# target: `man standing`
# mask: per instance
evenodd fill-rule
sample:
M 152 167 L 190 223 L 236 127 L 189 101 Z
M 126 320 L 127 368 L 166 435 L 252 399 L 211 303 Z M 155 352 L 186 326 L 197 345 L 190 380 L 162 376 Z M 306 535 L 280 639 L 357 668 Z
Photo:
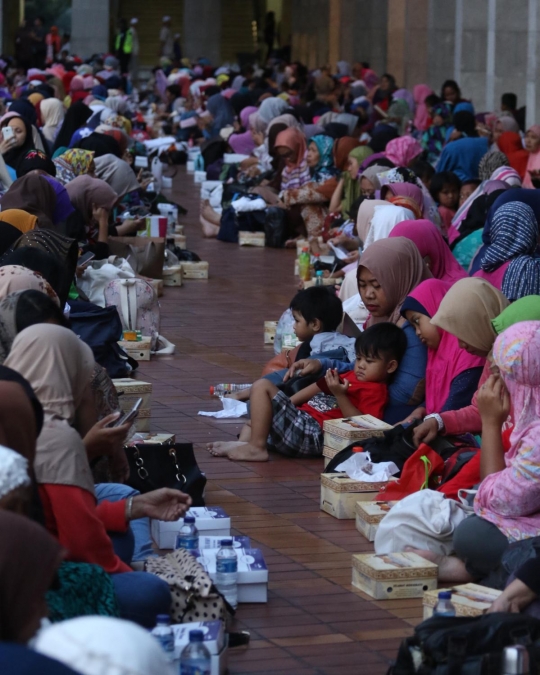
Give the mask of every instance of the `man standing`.
M 120 71 L 122 75 L 127 74 L 129 69 L 129 65 L 132 53 L 132 33 L 128 29 L 126 19 L 121 19 L 119 23 L 119 31 L 116 38 L 115 48 L 120 67 Z
M 130 65 L 130 74 L 133 85 L 136 86 L 138 81 L 139 59 L 139 40 L 137 30 L 138 18 L 132 18 L 130 22 L 130 27 L 129 31 L 132 37 L 132 49 Z
M 171 20 L 170 16 L 164 16 L 162 21 L 163 25 L 161 29 L 159 38 L 160 40 L 160 50 L 159 57 L 165 57 L 172 60 L 174 56 L 174 44 L 171 29 Z
M 34 19 L 34 67 L 41 69 L 45 68 L 46 52 L 47 51 L 45 39 L 46 35 L 46 30 L 44 26 L 44 22 L 42 17 L 39 16 Z

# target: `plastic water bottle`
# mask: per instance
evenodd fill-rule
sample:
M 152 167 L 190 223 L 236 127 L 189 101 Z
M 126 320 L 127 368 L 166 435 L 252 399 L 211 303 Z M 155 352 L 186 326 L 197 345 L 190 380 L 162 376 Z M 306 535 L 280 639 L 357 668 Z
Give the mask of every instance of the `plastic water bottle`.
M 209 651 L 204 644 L 204 634 L 202 630 L 191 630 L 189 634 L 189 644 L 182 650 L 180 661 L 180 675 L 211 675 L 211 656 Z
M 323 286 L 323 272 L 322 270 L 318 270 L 316 273 L 316 280 L 315 285 L 318 286 Z
M 166 614 L 162 614 L 156 616 L 156 625 L 151 632 L 151 633 L 159 643 L 165 652 L 168 659 L 172 662 L 174 659 L 174 634 L 170 624 L 170 616 Z
M 247 389 L 251 387 L 251 384 L 236 384 L 222 383 L 210 387 L 210 394 L 214 396 L 223 396 L 235 392 Z
M 233 539 L 221 539 L 221 548 L 217 551 L 216 562 L 216 587 L 223 595 L 229 604 L 235 609 L 238 603 L 237 598 L 237 594 L 238 558 L 233 546 Z
M 438 593 L 438 601 L 434 609 L 433 616 L 446 617 L 452 617 L 456 616 L 456 610 L 454 605 L 452 604 L 451 599 L 452 593 L 449 591 L 443 591 Z
M 308 281 L 311 279 L 311 274 L 310 267 L 311 259 L 308 248 L 304 248 L 301 253 L 298 257 L 299 276 L 301 280 Z
M 178 532 L 176 539 L 176 549 L 185 549 L 189 551 L 193 551 L 198 550 L 199 544 L 199 535 L 198 530 L 195 524 L 195 516 L 186 515 L 182 526 Z

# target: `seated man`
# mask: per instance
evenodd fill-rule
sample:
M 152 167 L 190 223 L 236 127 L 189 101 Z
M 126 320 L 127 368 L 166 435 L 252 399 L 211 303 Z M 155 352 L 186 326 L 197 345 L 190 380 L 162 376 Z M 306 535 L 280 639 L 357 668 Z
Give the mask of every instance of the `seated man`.
M 289 398 L 272 383 L 264 379 L 258 380 L 251 389 L 251 421 L 242 428 L 238 442 L 220 442 L 209 444 L 208 449 L 214 456 L 225 456 L 232 460 L 267 461 L 269 449 L 291 457 L 314 457 L 323 455 L 323 421 L 364 414 L 370 414 L 381 419 L 388 399 L 387 384 L 397 369 L 407 347 L 407 340 L 403 331 L 392 323 L 381 323 L 368 328 L 355 342 L 356 358 L 353 369 L 341 376 L 334 370 L 328 370 L 325 377 Z

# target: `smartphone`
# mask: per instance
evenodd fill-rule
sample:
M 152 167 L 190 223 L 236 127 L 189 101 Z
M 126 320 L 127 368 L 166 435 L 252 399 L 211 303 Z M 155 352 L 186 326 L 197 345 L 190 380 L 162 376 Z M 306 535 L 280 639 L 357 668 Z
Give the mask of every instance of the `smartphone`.
M 11 139 L 15 136 L 13 128 L 9 126 L 6 126 L 2 128 L 2 132 L 4 140 L 6 140 L 6 141 Z
M 115 428 L 123 425 L 134 420 L 138 416 L 138 412 L 143 400 L 141 397 L 135 403 L 133 407 L 130 411 L 126 413 L 107 426 L 110 428 Z
M 89 251 L 87 252 L 78 258 L 77 265 L 79 267 L 83 267 L 87 265 L 89 262 L 95 258 L 95 253 Z

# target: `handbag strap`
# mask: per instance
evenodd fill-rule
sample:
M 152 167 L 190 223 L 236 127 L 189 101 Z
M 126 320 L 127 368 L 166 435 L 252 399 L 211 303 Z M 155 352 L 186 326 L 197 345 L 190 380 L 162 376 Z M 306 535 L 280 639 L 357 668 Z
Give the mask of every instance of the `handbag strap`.
M 120 293 L 122 317 L 125 328 L 131 330 L 135 330 L 137 323 L 137 314 L 136 279 L 125 279 L 120 281 Z M 133 292 L 129 292 L 131 288 Z

